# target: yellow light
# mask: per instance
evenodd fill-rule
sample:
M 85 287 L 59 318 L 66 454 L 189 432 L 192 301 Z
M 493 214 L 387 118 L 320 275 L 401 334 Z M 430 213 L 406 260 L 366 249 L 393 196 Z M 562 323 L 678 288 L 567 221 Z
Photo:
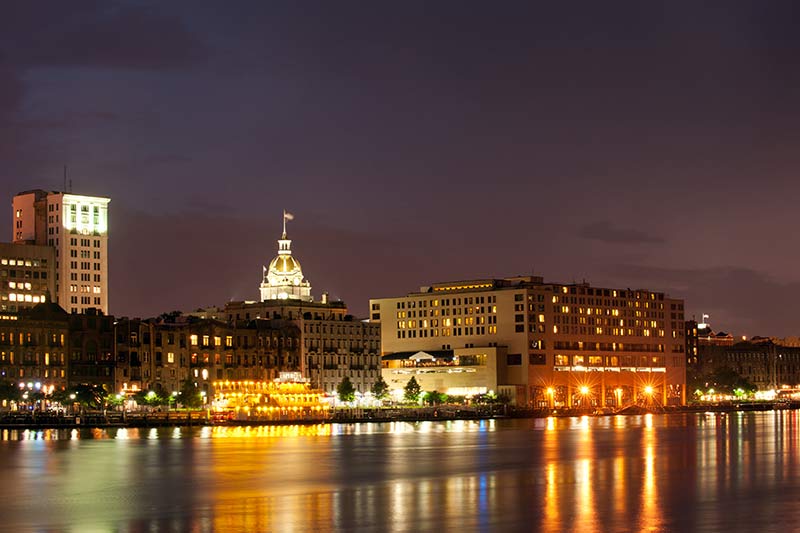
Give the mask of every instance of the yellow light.
M 587 395 L 589 392 L 589 387 L 585 386 L 581 386 L 580 389 L 580 393 L 583 395 Z
M 646 395 L 651 395 L 653 392 L 653 387 L 649 385 L 647 385 L 646 387 L 645 385 L 644 391 Z
M 548 387 L 546 390 L 548 395 L 551 395 L 551 397 L 554 393 L 554 389 L 552 387 Z

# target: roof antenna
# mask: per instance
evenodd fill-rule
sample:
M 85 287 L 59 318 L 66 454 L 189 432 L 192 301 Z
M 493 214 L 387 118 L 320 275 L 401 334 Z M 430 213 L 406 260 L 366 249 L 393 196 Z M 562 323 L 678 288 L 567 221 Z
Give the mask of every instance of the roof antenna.
M 63 170 L 63 191 L 66 192 L 67 184 L 67 167 L 68 166 L 64 165 Z
M 70 178 L 69 183 L 69 193 L 72 193 L 72 181 Z

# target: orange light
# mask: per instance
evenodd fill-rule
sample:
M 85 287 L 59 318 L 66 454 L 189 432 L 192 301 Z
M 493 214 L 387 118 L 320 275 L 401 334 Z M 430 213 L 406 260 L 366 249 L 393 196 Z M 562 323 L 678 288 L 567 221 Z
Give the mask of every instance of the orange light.
M 653 387 L 649 385 L 648 385 L 644 387 L 644 391 L 646 395 L 650 395 L 653 394 Z
M 589 387 L 584 385 L 585 386 L 581 386 L 579 390 L 582 395 L 587 395 L 589 392 Z

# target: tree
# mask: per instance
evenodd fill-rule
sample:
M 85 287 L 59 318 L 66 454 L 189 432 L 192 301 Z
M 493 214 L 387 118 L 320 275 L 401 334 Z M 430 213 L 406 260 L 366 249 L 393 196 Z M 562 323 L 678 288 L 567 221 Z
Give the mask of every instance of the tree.
M 445 403 L 448 401 L 448 396 L 435 390 L 433 391 L 425 392 L 424 402 L 429 405 L 435 405 Z
M 74 386 L 73 391 L 75 395 L 75 401 L 86 408 L 95 409 L 102 409 L 105 402 L 105 398 L 108 396 L 108 392 L 102 385 L 83 384 Z
M 730 394 L 739 389 L 747 393 L 751 393 L 756 391 L 757 387 L 733 369 L 728 366 L 715 368 L 705 373 L 695 371 L 691 372 L 687 372 L 687 385 L 693 390 L 700 390 L 704 391 L 713 388 L 716 392 Z
M 341 383 L 337 387 L 337 393 L 340 401 L 345 402 L 350 402 L 354 401 L 355 397 L 355 387 L 351 382 L 348 376 L 345 376 Z
M 21 392 L 18 386 L 14 383 L 8 381 L 0 382 L 0 401 L 13 402 L 18 403 L 21 398 Z
M 74 401 L 69 395 L 73 393 L 69 390 L 63 389 L 54 390 L 54 391 L 51 395 L 51 401 L 59 404 L 63 407 L 67 407 L 71 406 Z
M 191 408 L 197 408 L 203 405 L 203 400 L 198 387 L 191 379 L 188 379 L 183 382 L 180 393 L 180 400 L 184 407 Z
M 378 379 L 373 385 L 371 389 L 373 396 L 377 399 L 382 400 L 388 396 L 389 389 L 388 385 L 383 378 L 379 375 Z
M 421 391 L 421 387 L 413 375 L 404 388 L 404 397 L 408 402 L 413 403 L 417 402 Z

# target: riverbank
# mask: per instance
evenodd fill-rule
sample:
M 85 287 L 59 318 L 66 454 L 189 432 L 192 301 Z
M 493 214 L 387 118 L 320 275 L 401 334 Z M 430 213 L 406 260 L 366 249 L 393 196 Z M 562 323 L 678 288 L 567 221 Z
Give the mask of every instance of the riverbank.
M 205 425 L 234 426 L 279 425 L 303 425 L 336 423 L 403 422 L 454 420 L 475 420 L 501 418 L 531 418 L 626 415 L 715 412 L 719 413 L 800 409 L 800 402 L 736 402 L 665 407 L 632 405 L 619 410 L 603 409 L 522 409 L 505 405 L 467 406 L 393 407 L 346 409 L 333 410 L 325 417 L 304 417 L 288 415 L 283 417 L 260 417 L 220 418 L 207 411 L 129 412 L 110 411 L 106 412 L 86 412 L 79 414 L 57 414 L 33 412 L 14 412 L 0 413 L 0 429 L 59 429 L 134 427 L 196 426 Z

